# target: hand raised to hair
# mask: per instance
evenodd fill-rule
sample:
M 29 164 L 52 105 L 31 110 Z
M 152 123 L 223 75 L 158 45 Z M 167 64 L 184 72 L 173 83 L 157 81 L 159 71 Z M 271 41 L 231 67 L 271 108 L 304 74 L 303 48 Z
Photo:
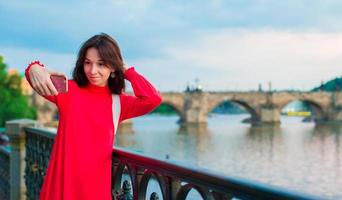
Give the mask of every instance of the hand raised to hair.
M 124 71 L 126 71 L 129 67 L 130 69 L 130 66 L 126 64 L 123 65 Z

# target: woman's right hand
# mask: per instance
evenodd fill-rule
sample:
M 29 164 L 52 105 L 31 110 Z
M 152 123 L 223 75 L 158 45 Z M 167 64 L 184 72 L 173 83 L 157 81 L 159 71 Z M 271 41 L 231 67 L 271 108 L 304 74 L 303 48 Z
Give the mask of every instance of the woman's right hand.
M 29 70 L 29 75 L 32 87 L 33 87 L 33 89 L 41 95 L 46 96 L 57 95 L 58 93 L 50 78 L 51 73 L 52 74 L 57 75 L 64 75 L 61 73 L 57 72 L 53 72 L 49 71 L 45 68 L 37 64 L 33 64 Z

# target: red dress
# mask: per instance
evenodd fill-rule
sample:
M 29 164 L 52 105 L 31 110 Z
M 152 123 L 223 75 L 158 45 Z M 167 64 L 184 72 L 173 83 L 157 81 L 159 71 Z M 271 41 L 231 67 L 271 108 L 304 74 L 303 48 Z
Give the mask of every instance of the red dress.
M 101 87 L 89 84 L 87 87 L 80 87 L 72 80 L 68 80 L 68 92 L 54 96 L 44 96 L 57 105 L 59 113 L 59 123 L 47 171 L 40 194 L 40 200 L 111 200 L 111 173 L 112 153 L 114 138 L 114 128 L 112 113 L 112 94 L 107 86 Z M 144 77 L 139 74 L 132 67 L 125 71 L 125 78 L 131 82 L 135 96 L 131 96 L 124 94 L 120 94 L 121 112 L 119 122 L 126 119 L 142 115 L 151 111 L 159 105 L 161 101 L 161 96 L 157 91 Z M 29 81 L 28 69 L 26 69 L 26 77 Z

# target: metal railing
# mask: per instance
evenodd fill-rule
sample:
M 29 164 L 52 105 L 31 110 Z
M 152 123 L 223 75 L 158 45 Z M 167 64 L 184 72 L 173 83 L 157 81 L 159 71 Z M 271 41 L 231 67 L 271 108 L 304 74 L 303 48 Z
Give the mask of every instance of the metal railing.
M 161 194 L 160 198 L 157 192 L 153 192 L 148 199 L 174 199 L 181 200 L 186 199 L 191 189 L 197 190 L 201 197 L 206 200 L 223 200 L 236 198 L 239 199 L 322 199 L 322 198 L 299 193 L 272 186 L 232 177 L 228 177 L 220 174 L 196 167 L 190 167 L 180 163 L 161 160 L 137 153 L 124 150 L 120 148 L 113 149 L 112 164 L 112 193 L 113 199 L 146 199 L 148 183 L 152 179 L 156 180 L 160 186 Z M 55 134 L 49 131 L 35 128 L 25 128 L 26 136 L 26 156 L 25 181 L 27 188 L 27 193 L 28 199 L 36 200 L 43 180 L 50 155 Z M 122 181 L 125 174 L 130 177 L 130 181 Z
M 56 134 L 42 129 L 32 128 L 25 128 L 26 138 L 25 149 L 26 147 L 26 155 L 25 159 L 26 163 L 25 168 L 25 183 L 27 191 L 27 200 L 37 200 L 39 197 L 39 193 L 42 186 L 43 180 L 45 176 L 50 157 L 55 135 Z
M 1 200 L 3 199 L 5 200 L 10 198 L 10 150 L 4 146 L 1 146 L 0 144 L 0 198 Z
M 146 199 L 146 191 L 149 180 L 153 178 L 157 181 L 162 192 L 162 199 L 170 199 L 185 200 L 191 188 L 197 190 L 204 200 L 234 199 L 310 199 L 324 199 L 321 197 L 317 197 L 288 190 L 239 178 L 230 177 L 203 169 L 196 167 L 190 167 L 183 164 L 161 160 L 137 153 L 130 152 L 116 147 L 113 151 L 113 190 L 114 196 L 120 188 L 121 178 L 124 173 L 128 173 L 131 181 L 132 188 L 132 192 L 134 199 Z M 150 199 L 154 199 L 158 196 L 156 192 L 152 192 Z M 125 188 L 120 190 L 127 190 L 127 182 Z

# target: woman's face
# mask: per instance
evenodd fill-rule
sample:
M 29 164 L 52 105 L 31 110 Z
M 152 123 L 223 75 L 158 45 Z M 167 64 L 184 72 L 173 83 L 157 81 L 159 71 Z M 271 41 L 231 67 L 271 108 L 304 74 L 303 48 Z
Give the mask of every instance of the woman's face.
M 110 66 L 106 66 L 104 62 L 100 57 L 96 48 L 89 48 L 86 53 L 86 57 L 84 61 L 84 71 L 90 83 L 97 86 L 106 86 L 108 83 L 108 79 L 112 71 L 113 72 L 115 71 Z

